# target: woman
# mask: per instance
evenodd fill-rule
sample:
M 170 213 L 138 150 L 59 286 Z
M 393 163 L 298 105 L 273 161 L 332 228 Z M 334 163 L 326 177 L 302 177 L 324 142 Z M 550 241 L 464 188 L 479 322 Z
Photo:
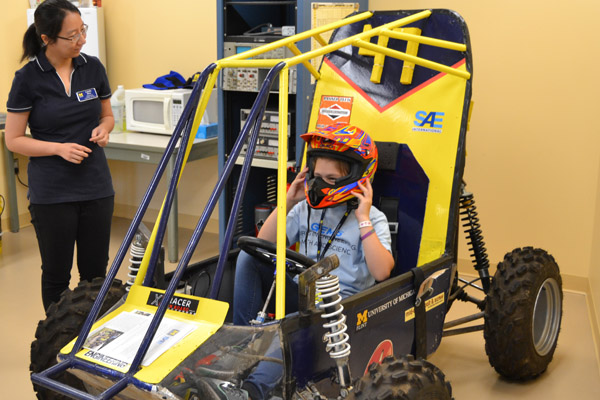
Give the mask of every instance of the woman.
M 38 241 L 42 262 L 42 299 L 46 311 L 69 285 L 75 243 L 77 246 L 77 264 L 81 280 L 90 281 L 94 278 L 106 276 L 111 221 L 114 203 L 114 192 L 107 162 L 102 148 L 107 145 L 114 122 L 110 104 L 111 91 L 105 69 L 97 58 L 80 53 L 86 41 L 87 26 L 83 23 L 79 10 L 67 0 L 45 0 L 35 11 L 34 22 L 24 34 L 22 59 L 31 59 L 26 65 L 16 72 L 7 103 L 7 115 L 5 131 L 6 145 L 10 150 L 30 157 L 28 170 L 30 210 Z M 25 135 L 27 124 L 30 128 L 31 138 Z

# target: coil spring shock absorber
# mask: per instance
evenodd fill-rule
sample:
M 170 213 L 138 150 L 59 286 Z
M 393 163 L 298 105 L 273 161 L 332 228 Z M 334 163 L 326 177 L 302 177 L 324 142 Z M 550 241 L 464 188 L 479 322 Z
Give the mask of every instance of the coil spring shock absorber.
M 475 268 L 478 272 L 481 279 L 484 292 L 488 293 L 490 285 L 489 266 L 489 262 L 487 252 L 484 241 L 478 215 L 476 208 L 473 194 L 465 190 L 465 186 L 463 183 L 460 199 L 460 217 L 468 242 L 470 254 L 473 259 L 473 263 Z
M 129 259 L 130 265 L 129 264 L 128 280 L 126 283 L 126 290 L 129 291 L 131 286 L 134 284 L 141 263 L 146 249 L 142 234 L 137 233 L 130 247 L 130 252 L 131 258 Z
M 318 279 L 315 283 L 315 288 L 323 301 L 317 306 L 323 310 L 322 318 L 328 320 L 322 326 L 330 331 L 323 336 L 326 343 L 326 350 L 337 365 L 339 381 L 341 388 L 341 394 L 344 399 L 347 395 L 351 385 L 351 380 L 350 371 L 348 363 L 348 357 L 351 351 L 351 346 L 347 332 L 346 317 L 343 313 L 344 308 L 340 303 L 342 299 L 340 295 L 339 277 L 328 274 Z

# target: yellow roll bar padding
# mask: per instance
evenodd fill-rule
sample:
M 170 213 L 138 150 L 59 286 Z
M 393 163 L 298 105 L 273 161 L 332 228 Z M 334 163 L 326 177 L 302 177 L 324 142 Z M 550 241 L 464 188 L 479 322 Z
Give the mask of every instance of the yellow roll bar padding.
M 177 185 L 178 185 L 192 148 L 195 136 L 207 106 L 212 90 L 216 82 L 220 69 L 218 66 L 209 76 L 205 87 L 202 93 L 191 128 L 190 138 L 186 147 L 181 172 L 177 179 Z M 152 231 L 148 244 L 133 285 L 141 285 L 146 274 L 158 230 L 158 224 L 155 224 Z M 157 221 L 159 221 L 163 213 L 166 200 L 166 196 L 165 196 L 157 217 Z
M 383 54 L 362 48 L 359 48 L 358 54 L 365 56 L 370 56 L 374 57 L 372 73 L 371 74 L 370 81 L 374 83 L 380 83 L 385 57 Z M 389 39 L 389 36 L 379 35 L 377 44 L 380 46 L 387 47 Z M 366 24 L 363 28 L 363 32 L 370 31 L 373 27 L 369 24 Z
M 237 68 L 241 67 L 258 68 L 271 68 L 281 62 L 286 60 L 280 59 L 252 59 L 248 60 L 223 60 L 218 62 L 219 67 L 224 68 Z
M 285 66 L 280 73 L 279 82 L 279 129 L 278 133 L 279 147 L 277 187 L 277 229 L 276 252 L 277 257 L 276 262 L 276 319 L 281 319 L 285 317 L 285 281 L 286 273 L 285 256 L 287 239 L 286 236 L 286 226 L 287 204 L 286 199 L 287 177 L 287 158 L 282 155 L 287 154 L 288 140 L 287 130 L 288 124 L 288 93 L 289 77 L 288 72 L 289 68 Z M 282 153 L 282 149 L 286 150 Z
M 461 51 L 462 52 L 467 50 L 466 45 L 459 43 L 452 42 L 428 37 L 424 36 L 420 36 L 420 34 L 413 34 L 409 32 L 405 32 L 393 30 L 383 30 L 379 34 L 401 40 L 434 46 L 451 50 Z
M 318 39 L 319 34 L 325 32 L 336 29 L 343 26 L 369 18 L 374 14 L 371 12 L 364 12 L 359 14 L 307 31 L 255 48 L 223 59 L 217 62 L 218 65 L 224 61 L 246 59 L 251 58 L 282 47 L 313 37 L 321 43 L 326 43 L 322 38 Z
M 312 37 L 322 46 L 326 46 L 328 44 L 326 40 L 324 39 L 323 38 L 320 34 L 317 34 Z
M 307 61 L 306 61 L 302 63 L 313 76 L 316 80 L 320 79 L 320 75 L 318 71 L 314 68 L 312 64 Z M 298 55 L 302 54 L 295 44 L 291 44 L 287 46 L 290 49 L 294 55 Z
M 310 59 L 324 55 L 349 45 L 357 46 L 356 42 L 363 40 L 367 40 L 374 36 L 378 35 L 382 31 L 397 28 L 417 21 L 426 18 L 431 15 L 431 11 L 426 10 L 407 17 L 388 23 L 372 29 L 327 45 L 318 49 L 313 50 L 301 55 L 293 57 L 287 60 L 287 64 L 290 66 L 294 66 Z
M 385 55 L 379 52 L 374 51 L 361 47 L 358 53 L 364 56 L 374 56 L 372 73 L 371 76 L 370 81 L 374 83 L 380 83 L 382 73 L 385 60 Z M 404 61 L 400 82 L 405 85 L 411 85 L 415 63 Z M 405 39 L 407 42 L 406 54 L 413 56 L 417 55 L 419 43 Z M 387 47 L 390 36 L 389 34 L 383 34 L 388 31 L 384 29 L 378 37 L 377 46 Z M 421 29 L 413 27 L 408 28 L 395 28 L 390 32 L 406 32 L 412 35 L 420 35 Z M 363 28 L 363 33 L 372 29 L 371 24 L 366 24 Z
M 416 64 L 421 66 L 456 76 L 466 79 L 470 79 L 470 73 L 466 71 L 462 71 L 445 65 L 427 60 L 385 47 L 379 46 L 363 40 L 358 39 L 353 43 L 357 46 L 362 47 L 373 51 L 377 51 L 386 55 L 392 57 Z
M 404 61 L 400 81 L 404 85 L 410 85 L 412 82 L 415 64 L 410 62 Z M 419 46 L 419 42 L 407 41 L 406 54 L 413 56 L 417 56 Z M 421 35 L 421 29 L 414 27 L 407 28 L 401 28 L 400 32 L 405 32 L 417 35 Z

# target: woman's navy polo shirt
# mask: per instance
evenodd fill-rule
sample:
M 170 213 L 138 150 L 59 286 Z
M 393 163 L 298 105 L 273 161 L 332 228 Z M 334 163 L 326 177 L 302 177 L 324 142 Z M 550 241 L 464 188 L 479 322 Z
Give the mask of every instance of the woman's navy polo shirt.
M 31 157 L 28 168 L 29 190 L 30 202 L 34 204 L 48 204 L 92 200 L 114 195 L 111 176 L 103 149 L 95 143 L 89 141 L 92 130 L 98 126 L 101 113 L 101 100 L 110 98 L 111 92 L 105 69 L 97 58 L 82 53 L 73 60 L 74 69 L 71 75 L 71 92 L 67 93 L 60 77 L 45 55 L 45 48 L 40 53 L 22 68 L 16 72 L 7 103 L 7 112 L 30 112 L 28 122 L 32 138 L 48 142 L 75 143 L 91 148 L 92 152 L 79 164 L 70 163 L 59 156 Z

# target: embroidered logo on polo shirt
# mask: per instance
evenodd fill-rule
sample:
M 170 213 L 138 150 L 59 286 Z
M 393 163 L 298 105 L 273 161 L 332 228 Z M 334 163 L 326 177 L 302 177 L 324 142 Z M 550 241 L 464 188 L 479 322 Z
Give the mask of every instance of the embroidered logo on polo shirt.
M 87 89 L 77 92 L 76 95 L 79 102 L 84 102 L 90 100 L 97 99 L 98 97 L 97 93 L 95 88 L 89 88 L 91 89 Z

